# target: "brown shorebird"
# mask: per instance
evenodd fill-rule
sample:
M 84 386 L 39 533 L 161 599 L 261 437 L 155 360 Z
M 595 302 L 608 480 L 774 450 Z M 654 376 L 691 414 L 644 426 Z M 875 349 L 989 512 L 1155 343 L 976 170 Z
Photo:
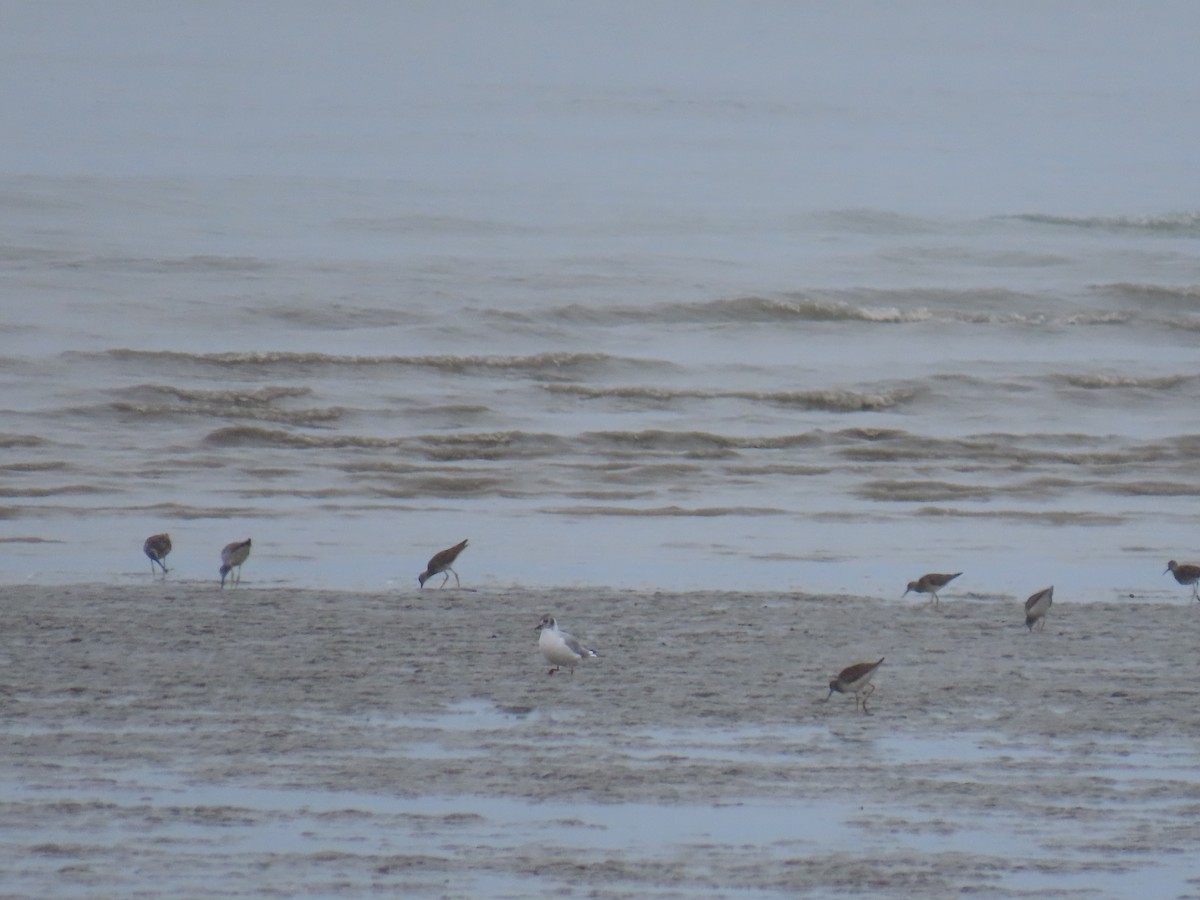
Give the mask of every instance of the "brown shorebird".
M 226 545 L 221 552 L 222 566 L 220 567 L 221 587 L 224 587 L 226 577 L 235 567 L 237 571 L 235 579 L 231 579 L 231 583 L 240 584 L 241 567 L 251 553 L 251 539 L 249 538 L 242 542 L 234 542 Z
M 835 692 L 855 694 L 856 710 L 861 700 L 862 709 L 865 714 L 870 714 L 867 708 L 867 701 L 876 688 L 870 682 L 875 672 L 885 659 L 881 658 L 878 662 L 867 662 L 859 663 L 846 668 L 839 673 L 837 677 L 829 682 L 830 691 L 825 700 L 829 700 Z
M 445 573 L 445 577 L 440 587 L 444 587 L 448 580 L 450 574 L 454 574 L 456 581 L 456 586 L 461 586 L 458 575 L 452 567 L 457 558 L 467 545 L 469 540 L 465 539 L 459 544 L 436 553 L 429 561 L 425 571 L 418 576 L 421 588 L 427 579 L 438 573 Z
M 583 645 L 570 633 L 560 630 L 553 615 L 545 615 L 535 629 L 541 632 L 539 639 L 539 647 L 544 657 L 553 666 L 547 674 L 553 674 L 566 665 L 573 675 L 576 666 L 582 659 L 598 657 L 597 652 Z
M 1025 601 L 1025 623 L 1028 629 L 1032 632 L 1036 623 L 1039 631 L 1043 630 L 1045 625 L 1045 616 L 1052 604 L 1053 586 L 1034 593 Z
M 1180 564 L 1171 559 L 1163 573 L 1171 572 L 1178 583 L 1182 585 L 1193 585 L 1193 599 L 1200 600 L 1200 566 L 1192 564 Z
M 164 562 L 165 558 L 172 551 L 172 544 L 169 534 L 163 533 L 149 536 L 145 541 L 143 547 L 144 552 L 150 560 L 152 575 L 154 572 L 156 563 L 160 566 L 164 575 L 168 572 Z
M 940 604 L 937 592 L 963 573 L 959 573 L 947 574 L 930 573 L 922 576 L 917 580 L 908 583 L 904 596 L 909 592 L 926 593 L 932 594 L 932 598 L 925 605 L 931 603 L 937 608 Z

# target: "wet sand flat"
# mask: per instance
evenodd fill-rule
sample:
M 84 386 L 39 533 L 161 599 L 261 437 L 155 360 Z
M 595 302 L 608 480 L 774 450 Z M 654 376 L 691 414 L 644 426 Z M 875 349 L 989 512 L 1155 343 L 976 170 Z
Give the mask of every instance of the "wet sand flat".
M 1200 657 L 1200 605 L 1056 601 L 1042 633 L 1026 632 L 1020 601 L 944 600 L 940 611 L 890 599 L 726 592 L 659 593 L 604 590 L 433 589 L 396 595 L 242 588 L 160 581 L 138 586 L 5 587 L 0 632 L 0 896 L 593 896 L 767 896 L 1200 897 Z M 574 674 L 547 675 L 534 628 L 544 612 L 600 651 Z M 824 686 L 846 664 L 882 657 L 869 717 Z

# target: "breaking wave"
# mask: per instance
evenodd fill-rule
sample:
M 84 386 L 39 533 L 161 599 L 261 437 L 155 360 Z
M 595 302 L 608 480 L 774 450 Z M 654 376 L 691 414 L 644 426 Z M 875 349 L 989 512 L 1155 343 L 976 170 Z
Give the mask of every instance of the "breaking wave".
M 595 307 L 576 304 L 552 310 L 549 315 L 558 320 L 577 325 L 613 325 L 646 323 L 669 324 L 824 322 L 856 321 L 882 323 L 922 321 L 930 317 L 928 311 L 921 309 L 905 311 L 894 307 L 867 307 L 832 299 L 800 295 L 778 298 L 751 296 L 694 303 L 669 303 L 646 307 L 624 306 Z
M 1194 235 L 1200 233 L 1200 212 L 1180 212 L 1171 214 L 1142 216 L 1086 216 L 1080 217 L 1038 213 L 1021 214 L 1005 218 L 1029 223 L 1070 228 L 1133 231 L 1173 235 Z
M 593 387 L 576 384 L 545 384 L 543 389 L 552 393 L 569 394 L 589 399 L 615 399 L 662 403 L 694 399 L 739 399 L 810 410 L 836 412 L 852 412 L 875 411 L 896 408 L 916 398 L 919 392 L 911 387 L 871 393 L 839 389 L 804 391 L 724 391 L 693 389 L 675 389 L 644 386 Z
M 577 377 L 610 369 L 647 368 L 662 370 L 675 368 L 672 364 L 659 360 L 620 357 L 598 352 L 550 352 L 520 356 L 470 356 L 448 355 L 415 356 L 395 355 L 341 355 L 312 352 L 277 351 L 197 353 L 163 350 L 158 351 L 118 348 L 96 354 L 73 352 L 66 354 L 91 358 L 100 357 L 143 365 L 220 367 L 235 370 L 296 372 L 316 368 L 368 369 L 386 367 L 417 367 L 450 373 L 492 375 L 509 373 L 548 379 Z
M 1095 390 L 1112 389 L 1170 390 L 1196 383 L 1200 376 L 1194 375 L 1176 375 L 1145 377 L 1128 376 L 1117 374 L 1058 374 L 1052 377 L 1058 381 L 1073 387 Z
M 594 516 L 643 517 L 710 517 L 733 516 L 769 516 L 786 514 L 785 510 L 769 507 L 711 507 L 687 508 L 673 505 L 647 508 L 608 506 L 580 506 L 549 508 L 544 512 L 562 515 Z

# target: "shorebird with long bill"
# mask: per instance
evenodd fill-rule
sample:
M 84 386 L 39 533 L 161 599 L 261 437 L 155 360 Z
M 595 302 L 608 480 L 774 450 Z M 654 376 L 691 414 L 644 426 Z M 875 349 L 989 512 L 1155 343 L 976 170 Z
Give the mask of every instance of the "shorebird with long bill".
M 1171 572 L 1178 584 L 1186 586 L 1190 584 L 1193 588 L 1193 599 L 1200 600 L 1200 566 L 1186 563 L 1181 564 L 1171 559 L 1163 573 Z
M 144 553 L 150 559 L 152 575 L 155 572 L 155 563 L 160 567 L 164 576 L 168 571 L 164 561 L 166 557 L 172 550 L 172 544 L 169 534 L 163 533 L 149 536 L 145 541 L 143 547 Z
M 959 572 L 951 574 L 928 573 L 914 581 L 910 581 L 903 596 L 910 592 L 932 594 L 931 600 L 924 605 L 934 604 L 935 609 L 941 604 L 937 592 L 963 573 Z
M 249 538 L 244 541 L 227 544 L 221 551 L 222 564 L 220 568 L 221 588 L 225 586 L 226 578 L 233 569 L 237 569 L 236 578 L 230 579 L 232 584 L 240 584 L 241 567 L 248 557 L 251 550 L 251 539 Z
M 871 714 L 867 707 L 867 701 L 876 688 L 871 682 L 872 677 L 885 658 L 881 658 L 876 662 L 862 662 L 843 669 L 838 676 L 829 682 L 829 693 L 825 699 L 826 703 L 835 692 L 855 694 L 856 711 L 861 703 L 863 714 Z
M 417 577 L 422 588 L 427 579 L 439 573 L 445 573 L 443 581 L 438 587 L 444 587 L 451 573 L 455 576 L 457 587 L 461 587 L 458 574 L 452 567 L 459 555 L 467 546 L 469 540 L 465 539 L 458 544 L 437 553 L 427 563 L 426 570 Z
M 1031 634 L 1036 624 L 1038 631 L 1044 630 L 1045 624 L 1045 616 L 1052 604 L 1053 592 L 1053 585 L 1035 593 L 1027 599 L 1024 606 L 1026 618 L 1025 623 Z

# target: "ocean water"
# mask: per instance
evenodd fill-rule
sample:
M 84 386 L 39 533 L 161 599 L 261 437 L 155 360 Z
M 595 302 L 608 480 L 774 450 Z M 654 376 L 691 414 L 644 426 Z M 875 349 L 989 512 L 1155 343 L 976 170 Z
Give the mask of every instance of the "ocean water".
M 1200 557 L 1200 433 L 1191 417 L 1200 384 L 1200 272 L 1194 3 L 1016 3 L 990 9 L 944 2 L 886 5 L 615 3 L 586 8 L 550 3 L 5 4 L 0 39 L 0 121 L 0 558 L 8 583 L 150 579 L 140 543 L 155 531 L 172 533 L 171 579 L 216 579 L 221 545 L 253 537 L 245 584 L 412 589 L 427 557 L 465 537 L 472 542 L 456 566 L 464 584 L 751 588 L 899 596 L 924 571 L 965 571 L 949 596 L 1008 601 L 1054 583 L 1056 600 L 1188 598 L 1163 570 L 1167 560 Z

